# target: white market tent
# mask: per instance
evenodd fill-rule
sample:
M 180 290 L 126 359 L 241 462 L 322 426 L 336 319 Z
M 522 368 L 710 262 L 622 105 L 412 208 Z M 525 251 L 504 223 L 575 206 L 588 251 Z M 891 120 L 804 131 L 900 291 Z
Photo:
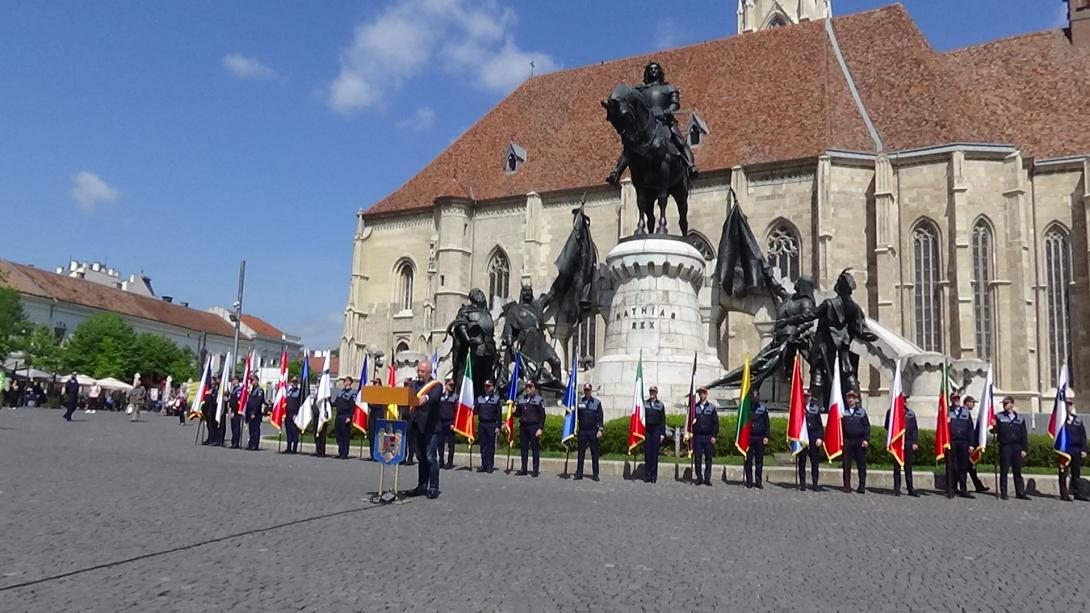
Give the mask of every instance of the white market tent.
M 84 375 L 76 373 L 76 379 L 80 386 L 89 386 L 93 385 L 96 381 L 94 378 Z M 66 382 L 70 379 L 70 375 L 69 377 L 58 377 L 60 382 Z
M 126 391 L 132 389 L 132 386 L 115 378 L 110 377 L 98 380 L 99 386 L 106 389 L 120 389 Z

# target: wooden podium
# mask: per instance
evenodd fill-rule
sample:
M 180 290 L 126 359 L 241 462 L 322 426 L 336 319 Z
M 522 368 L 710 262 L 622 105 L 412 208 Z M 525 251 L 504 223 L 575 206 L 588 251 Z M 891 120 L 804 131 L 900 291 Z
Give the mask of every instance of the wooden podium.
M 362 400 L 366 403 L 373 405 L 395 405 L 407 407 L 415 407 L 416 403 L 416 396 L 410 388 L 404 387 L 365 386 L 361 388 L 362 390 Z

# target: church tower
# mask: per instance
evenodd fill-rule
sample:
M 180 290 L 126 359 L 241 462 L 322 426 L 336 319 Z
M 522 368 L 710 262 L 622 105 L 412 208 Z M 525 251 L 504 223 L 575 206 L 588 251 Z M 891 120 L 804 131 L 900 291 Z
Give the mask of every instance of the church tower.
M 795 24 L 806 21 L 825 19 L 831 16 L 831 0 L 739 0 L 737 12 L 737 33 L 744 33 Z

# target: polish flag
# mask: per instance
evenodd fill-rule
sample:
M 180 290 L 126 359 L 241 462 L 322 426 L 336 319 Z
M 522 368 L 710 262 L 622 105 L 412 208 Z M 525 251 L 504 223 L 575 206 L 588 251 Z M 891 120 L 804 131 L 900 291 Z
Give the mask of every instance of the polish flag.
M 825 430 L 824 447 L 830 462 L 840 456 L 843 450 L 842 415 L 845 404 L 843 398 L 839 360 L 834 360 L 834 372 L 828 410 L 828 415 Z
M 905 436 L 906 430 L 905 419 L 905 399 L 902 388 L 901 369 L 901 363 L 898 358 L 895 367 L 895 373 L 893 385 L 890 391 L 891 402 L 888 416 L 886 448 L 898 463 L 903 467 L 905 462 Z

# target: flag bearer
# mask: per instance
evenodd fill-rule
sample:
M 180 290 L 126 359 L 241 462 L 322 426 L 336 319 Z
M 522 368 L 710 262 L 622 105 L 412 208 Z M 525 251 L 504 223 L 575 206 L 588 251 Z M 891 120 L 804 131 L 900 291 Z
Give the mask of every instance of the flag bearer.
M 593 396 L 593 386 L 589 383 L 583 385 L 584 396 L 577 405 L 578 433 L 578 455 L 577 468 L 574 480 L 581 480 L 583 476 L 585 452 L 590 447 L 592 463 L 592 474 L 591 479 L 595 482 L 599 481 L 599 442 L 604 433 L 604 420 L 601 402 Z
M 439 413 L 439 427 L 440 445 L 438 455 L 440 468 L 452 469 L 455 449 L 455 433 L 453 428 L 456 406 L 459 398 L 455 391 L 454 381 L 448 377 L 445 381 L 443 393 L 440 398 Z M 446 456 L 446 463 L 442 461 Z
M 1067 411 L 1067 420 L 1064 426 L 1067 443 L 1067 448 L 1070 458 L 1068 465 L 1059 475 L 1061 499 L 1069 502 L 1072 494 L 1076 500 L 1084 501 L 1089 500 L 1077 490 L 1076 485 L 1081 476 L 1081 467 L 1087 454 L 1087 443 L 1085 426 L 1074 405 L 1074 398 L 1069 395 L 1066 399 Z M 1068 476 L 1070 480 L 1070 489 L 1068 485 Z
M 501 399 L 494 391 L 494 385 L 492 380 L 485 380 L 483 387 L 483 393 L 476 398 L 474 410 L 478 419 L 478 436 L 481 458 L 481 465 L 477 470 L 481 472 L 493 473 L 494 469 L 495 444 L 501 413 L 500 407 Z
M 261 387 L 257 375 L 252 375 L 249 384 L 251 387 L 244 410 L 248 429 L 248 450 L 259 450 L 260 446 L 260 434 L 265 402 L 265 395 L 264 391 Z
M 999 442 L 1000 470 L 1000 495 L 1001 499 L 1007 499 L 1007 478 L 1009 472 L 1013 472 L 1016 498 L 1022 500 L 1030 500 L 1025 492 L 1022 474 L 1022 462 L 1028 452 L 1028 436 L 1024 418 L 1015 411 L 1014 400 L 1011 396 L 1006 396 L 1002 402 L 1003 411 L 997 415 L 994 427 Z
M 334 398 L 332 404 L 335 411 L 334 422 L 335 437 L 338 447 L 337 459 L 348 459 L 350 450 L 351 430 L 351 420 L 355 405 L 355 391 L 353 387 L 354 379 L 350 376 L 342 377 L 342 388 Z
M 538 477 L 540 464 L 540 439 L 542 435 L 545 422 L 545 409 L 544 400 L 536 391 L 536 385 L 534 381 L 526 381 L 524 392 L 518 399 L 516 406 L 515 415 L 519 420 L 519 429 L 521 460 L 521 468 L 516 474 L 522 476 L 527 475 L 527 468 L 528 452 L 532 452 L 533 460 L 533 477 Z
M 696 478 L 693 484 L 711 486 L 711 475 L 713 455 L 719 429 L 718 408 L 713 401 L 708 400 L 708 389 L 701 386 L 698 390 L 698 401 L 695 406 L 695 420 L 692 427 L 693 437 L 694 466 Z
M 918 449 L 918 429 L 917 416 L 911 408 L 904 406 L 904 478 L 908 495 L 912 497 L 918 497 L 919 495 L 914 488 L 913 481 L 913 469 L 915 453 Z M 901 496 L 901 488 L 902 468 L 898 462 L 894 461 L 893 471 L 894 496 Z M 887 409 L 885 420 L 885 426 L 888 432 L 891 425 L 891 412 Z
M 284 421 L 285 428 L 287 433 L 287 449 L 282 453 L 291 454 L 297 454 L 299 450 L 300 432 L 295 420 L 303 400 L 299 384 L 299 380 L 297 376 L 292 376 L 286 394 L 286 415 Z
M 227 404 L 230 415 L 231 441 L 230 449 L 240 449 L 241 445 L 242 427 L 243 413 L 246 407 L 240 413 L 240 404 L 243 388 L 237 376 L 233 376 L 230 381 L 229 394 Z
M 745 484 L 747 488 L 755 487 L 763 490 L 763 467 L 765 448 L 769 440 L 770 428 L 770 423 L 767 406 L 760 401 L 758 392 L 754 390 L 751 394 L 754 403 L 750 418 L 750 436 L 749 445 L 744 463 Z
M 646 429 L 644 442 L 645 468 L 644 482 L 655 483 L 657 479 L 659 454 L 659 448 L 665 436 L 666 421 L 665 416 L 665 406 L 658 397 L 658 386 L 652 385 L 648 391 L 649 395 L 644 404 Z
M 809 442 L 808 447 L 800 452 L 798 456 L 798 468 L 799 490 L 803 491 L 806 487 L 806 480 L 805 476 L 807 459 L 809 461 L 813 491 L 818 491 L 819 483 L 819 464 L 824 433 L 824 429 L 821 417 L 822 409 L 819 403 L 811 396 L 810 391 L 806 389 L 805 394 L 807 401 L 805 412 L 805 423 Z
M 865 494 L 867 451 L 869 446 L 870 428 L 869 418 L 866 413 L 859 405 L 859 393 L 853 389 L 849 389 L 846 395 L 847 406 L 841 421 L 844 440 L 843 451 L 843 490 L 851 493 L 851 463 L 855 463 L 859 478 L 859 486 L 855 491 L 860 494 Z

